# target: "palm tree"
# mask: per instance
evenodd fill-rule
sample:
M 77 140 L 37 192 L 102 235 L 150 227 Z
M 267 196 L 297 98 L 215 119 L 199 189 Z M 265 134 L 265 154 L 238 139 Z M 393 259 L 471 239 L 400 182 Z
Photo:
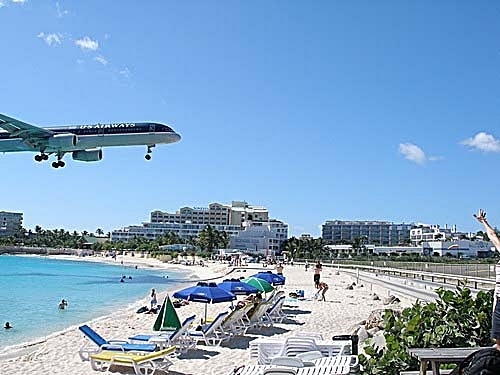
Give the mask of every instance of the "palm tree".
M 96 234 L 100 236 L 104 235 L 104 232 L 101 228 L 97 228 L 96 233 L 98 233 Z

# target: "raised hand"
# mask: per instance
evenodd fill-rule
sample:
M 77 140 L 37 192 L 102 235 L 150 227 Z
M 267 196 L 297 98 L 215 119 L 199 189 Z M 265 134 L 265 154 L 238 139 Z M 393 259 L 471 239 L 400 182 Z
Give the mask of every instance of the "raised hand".
M 473 215 L 479 222 L 484 223 L 486 222 L 486 213 L 483 209 L 479 209 L 477 214 L 473 214 Z

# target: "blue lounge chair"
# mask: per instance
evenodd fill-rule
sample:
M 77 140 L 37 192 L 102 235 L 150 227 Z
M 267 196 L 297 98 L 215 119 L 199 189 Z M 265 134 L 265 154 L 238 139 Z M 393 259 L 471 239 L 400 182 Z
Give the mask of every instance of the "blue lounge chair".
M 126 341 L 122 340 L 106 340 L 91 328 L 87 325 L 79 326 L 79 329 L 85 336 L 87 338 L 95 344 L 99 348 L 89 348 L 86 344 L 80 348 L 79 353 L 81 359 L 85 361 L 89 359 L 90 354 L 94 354 L 102 350 L 110 350 L 126 352 L 127 351 L 133 351 L 152 352 L 157 349 L 157 344 L 132 344 Z

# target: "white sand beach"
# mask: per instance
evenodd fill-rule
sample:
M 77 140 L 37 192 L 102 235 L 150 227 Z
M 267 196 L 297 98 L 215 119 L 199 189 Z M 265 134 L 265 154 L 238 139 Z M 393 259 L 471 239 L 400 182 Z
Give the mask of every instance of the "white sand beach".
M 244 336 L 236 337 L 218 346 L 199 345 L 194 349 L 173 359 L 168 373 L 175 375 L 229 374 L 234 368 L 243 364 L 256 364 L 255 360 L 249 358 L 248 342 L 260 336 L 286 337 L 298 332 L 320 332 L 326 340 L 337 334 L 350 334 L 359 323 L 367 318 L 372 311 L 389 307 L 382 302 L 392 291 L 373 285 L 356 285 L 351 291 L 346 288 L 355 281 L 352 277 L 325 266 L 321 277 L 329 286 L 326 296 L 326 302 L 311 299 L 315 292 L 311 267 L 307 273 L 302 265 L 285 266 L 284 273 L 287 279 L 286 285 L 282 287 L 286 294 L 302 288 L 305 292 L 306 301 L 286 301 L 284 311 L 290 315 L 282 324 L 275 324 L 274 327 L 248 331 Z M 0 356 L 0 366 L 2 374 L 61 375 L 74 374 L 85 375 L 98 374 L 90 366 L 89 362 L 83 362 L 78 355 L 78 349 L 88 341 L 75 326 L 65 331 L 55 334 L 34 345 L 26 345 L 14 355 Z M 137 308 L 148 304 L 148 298 L 136 302 L 136 307 L 87 322 L 87 324 L 107 339 L 125 339 L 136 334 L 150 332 L 157 315 L 136 313 Z M 120 261 L 142 267 L 173 267 L 191 270 L 194 281 L 195 277 L 202 279 L 222 277 L 216 281 L 221 281 L 231 269 L 228 265 L 216 262 L 208 262 L 205 267 L 173 265 L 162 263 L 155 259 L 124 256 Z M 204 304 L 190 303 L 176 310 L 181 321 L 193 314 L 197 314 L 197 321 L 204 315 Z M 230 277 L 247 276 L 257 272 L 257 268 L 272 270 L 257 264 L 250 264 L 234 271 Z M 213 316 L 229 307 L 229 303 L 208 305 L 208 315 Z M 402 301 L 390 308 L 410 306 L 414 301 L 397 295 Z M 133 369 L 122 367 L 118 367 L 110 372 L 118 374 L 133 374 Z M 166 293 L 176 291 L 158 290 L 158 300 L 162 301 Z M 102 257 L 85 257 L 85 260 L 110 261 Z M 374 301 L 372 293 L 376 293 L 382 299 Z

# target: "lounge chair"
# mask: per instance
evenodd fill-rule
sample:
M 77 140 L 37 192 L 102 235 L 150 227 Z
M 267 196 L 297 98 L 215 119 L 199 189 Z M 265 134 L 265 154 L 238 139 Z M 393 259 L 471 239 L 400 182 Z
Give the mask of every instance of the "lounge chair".
M 196 315 L 192 315 L 184 320 L 180 327 L 174 331 L 170 333 L 155 334 L 153 335 L 145 334 L 141 334 L 129 337 L 129 340 L 136 341 L 146 342 L 150 343 L 154 343 L 160 346 L 165 347 L 175 346 L 179 352 L 185 352 L 190 349 L 195 347 L 196 343 L 191 337 L 188 333 L 188 330 L 192 324 L 196 317 Z
M 275 323 L 282 323 L 283 321 L 287 316 L 282 310 L 283 305 L 285 301 L 286 297 L 284 295 L 282 296 L 277 298 L 272 305 L 266 312 L 266 317 L 267 315 L 268 319 Z
M 90 355 L 90 363 L 93 370 L 100 371 L 107 371 L 114 365 L 133 367 L 134 371 L 136 375 L 151 375 L 158 369 L 167 372 L 172 363 L 167 357 L 171 355 L 177 350 L 174 346 L 173 347 L 150 353 L 138 352 L 119 352 L 106 350 Z
M 256 306 L 251 316 L 247 317 L 249 321 L 246 323 L 246 327 L 245 334 L 248 329 L 255 328 L 260 328 L 265 326 L 269 326 L 269 327 L 273 326 L 273 322 L 266 315 L 267 310 L 269 309 L 270 303 L 265 301 L 262 301 Z
M 248 366 L 242 366 L 237 370 L 232 372 L 231 374 L 238 375 L 310 375 L 346 375 L 350 373 L 350 369 L 349 366 L 336 365 L 328 366 L 295 367 L 291 367 L 270 365 L 253 365 Z
M 246 313 L 253 307 L 252 304 L 248 304 L 238 309 L 234 309 L 230 314 L 226 316 L 221 325 L 221 329 L 229 335 L 238 335 L 243 334 L 246 328 L 246 324 L 245 321 L 246 317 Z
M 189 330 L 188 332 L 190 337 L 192 337 L 196 342 L 200 341 L 204 341 L 206 345 L 214 346 L 216 345 L 220 345 L 221 342 L 229 338 L 228 334 L 222 330 L 221 325 L 224 319 L 230 312 L 226 311 L 218 314 L 216 318 L 209 324 L 203 325 L 201 330 Z
M 87 325 L 83 325 L 78 328 L 85 336 L 97 346 L 97 348 L 89 348 L 87 344 L 88 340 L 79 350 L 79 356 L 84 361 L 89 359 L 89 355 L 103 350 L 128 352 L 129 351 L 153 352 L 158 348 L 156 344 L 134 344 L 124 340 L 106 340 L 91 328 Z

